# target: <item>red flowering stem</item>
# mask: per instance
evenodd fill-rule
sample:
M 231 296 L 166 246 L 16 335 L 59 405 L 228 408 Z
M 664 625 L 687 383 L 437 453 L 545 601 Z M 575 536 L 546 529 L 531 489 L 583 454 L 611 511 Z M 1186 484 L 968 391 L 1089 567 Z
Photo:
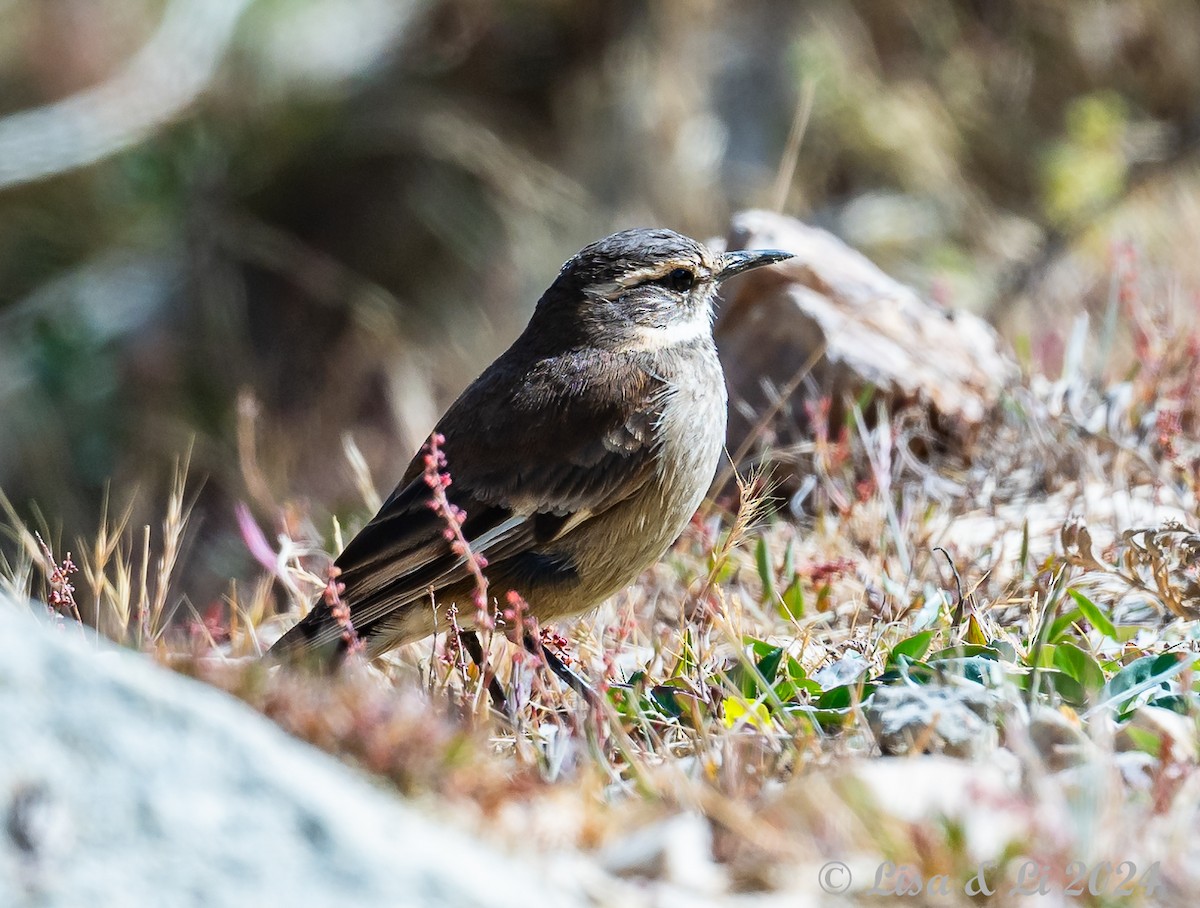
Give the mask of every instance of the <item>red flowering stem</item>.
M 451 474 L 445 470 L 447 463 L 442 447 L 446 439 L 440 433 L 433 433 L 425 447 L 423 479 L 431 491 L 429 507 L 442 518 L 446 526 L 443 532 L 454 554 L 464 557 L 466 565 L 474 580 L 475 588 L 472 598 L 476 611 L 476 623 L 478 627 L 488 630 L 494 629 L 494 618 L 488 608 L 488 582 L 483 572 L 487 565 L 487 560 L 482 554 L 474 553 L 462 529 L 467 516 L 463 510 L 449 501 L 446 490 L 452 483 Z
M 345 589 L 345 584 L 336 580 L 341 572 L 340 568 L 331 565 L 328 572 L 327 583 L 323 594 L 325 603 L 329 608 L 332 616 L 342 629 L 342 638 L 346 645 L 348 654 L 352 655 L 360 652 L 364 649 L 364 645 L 353 625 L 349 606 L 342 600 L 341 596 Z
M 50 587 L 48 598 L 48 604 L 53 614 L 68 613 L 82 625 L 82 619 L 74 596 L 75 588 L 70 581 L 70 576 L 78 571 L 69 551 L 61 563 L 56 561 L 49 547 L 39 535 L 35 534 L 47 563 L 47 577 Z

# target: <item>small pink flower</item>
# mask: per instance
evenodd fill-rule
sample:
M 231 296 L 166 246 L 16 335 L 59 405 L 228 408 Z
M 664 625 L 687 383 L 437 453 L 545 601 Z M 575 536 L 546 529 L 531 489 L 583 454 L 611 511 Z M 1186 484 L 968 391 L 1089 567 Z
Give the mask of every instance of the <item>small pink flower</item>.
M 235 513 L 241 536 L 248 550 L 257 562 L 273 575 L 278 573 L 278 557 L 253 517 L 248 507 L 240 501 L 235 507 Z

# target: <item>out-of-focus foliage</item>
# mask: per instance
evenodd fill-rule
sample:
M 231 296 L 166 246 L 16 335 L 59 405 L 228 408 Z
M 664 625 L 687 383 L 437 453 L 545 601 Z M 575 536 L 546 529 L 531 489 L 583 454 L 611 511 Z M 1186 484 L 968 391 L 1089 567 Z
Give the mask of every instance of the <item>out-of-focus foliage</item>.
M 352 498 L 339 436 L 351 431 L 381 483 L 396 475 L 444 405 L 517 331 L 560 262 L 589 240 L 622 226 L 660 222 L 701 236 L 718 235 L 732 210 L 773 203 L 773 185 L 800 99 L 810 90 L 814 104 L 784 208 L 832 228 L 898 275 L 959 304 L 994 307 L 1018 335 L 1027 330 L 1005 301 L 1015 286 L 1046 306 L 1092 304 L 1096 278 L 1084 269 L 1069 291 L 1013 281 L 1073 238 L 1103 262 L 1112 212 L 1133 211 L 1130 230 L 1186 270 L 1195 258 L 1174 217 L 1145 218 L 1129 191 L 1140 183 L 1183 204 L 1197 195 L 1189 160 L 1200 122 L 1200 7 L 1184 0 L 967 3 L 879 0 L 634 2 L 539 0 L 0 0 L 0 484 L 23 509 L 34 499 L 71 535 L 95 525 L 106 481 L 121 489 L 162 476 L 194 438 L 193 468 L 208 476 L 198 513 L 211 542 L 231 538 L 232 501 L 300 490 L 327 504 Z M 218 578 L 238 571 L 238 547 L 211 543 L 195 567 Z M 251 426 L 257 443 L 258 488 L 245 487 Z

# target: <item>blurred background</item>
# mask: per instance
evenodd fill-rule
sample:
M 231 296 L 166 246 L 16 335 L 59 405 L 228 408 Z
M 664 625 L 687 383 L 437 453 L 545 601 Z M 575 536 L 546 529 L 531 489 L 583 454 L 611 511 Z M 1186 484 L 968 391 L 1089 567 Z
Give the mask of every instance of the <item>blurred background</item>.
M 1029 368 L 1053 370 L 1076 311 L 1099 308 L 1110 295 L 1116 263 L 1136 254 L 1141 269 L 1161 273 L 1171 304 L 1195 310 L 1200 229 L 1200 6 L 1191 0 L 812 0 L 666 0 L 649 4 L 615 0 L 0 0 L 0 485 L 24 516 L 40 511 L 64 545 L 96 529 L 108 488 L 116 510 L 135 495 L 133 526 L 158 519 L 172 462 L 188 450 L 199 491 L 186 592 L 201 604 L 251 564 L 234 522 L 235 503 L 247 500 L 268 525 L 283 501 L 311 501 L 314 516 L 363 514 L 343 439 L 349 432 L 381 490 L 387 491 L 446 403 L 515 337 L 560 264 L 585 243 L 624 226 L 663 224 L 703 238 L 723 235 L 730 214 L 745 207 L 774 207 L 830 229 L 935 301 L 984 313 L 1000 327 Z M 805 127 L 794 169 L 788 159 L 789 133 Z

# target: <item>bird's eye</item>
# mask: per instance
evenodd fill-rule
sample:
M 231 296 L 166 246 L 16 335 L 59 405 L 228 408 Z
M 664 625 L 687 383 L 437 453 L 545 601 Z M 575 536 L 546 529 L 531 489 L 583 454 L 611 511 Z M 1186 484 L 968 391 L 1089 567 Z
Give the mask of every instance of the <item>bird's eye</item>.
M 672 289 L 678 292 L 685 292 L 691 289 L 694 283 L 695 279 L 694 273 L 690 270 L 685 268 L 677 268 L 670 272 L 667 278 L 667 282 Z

